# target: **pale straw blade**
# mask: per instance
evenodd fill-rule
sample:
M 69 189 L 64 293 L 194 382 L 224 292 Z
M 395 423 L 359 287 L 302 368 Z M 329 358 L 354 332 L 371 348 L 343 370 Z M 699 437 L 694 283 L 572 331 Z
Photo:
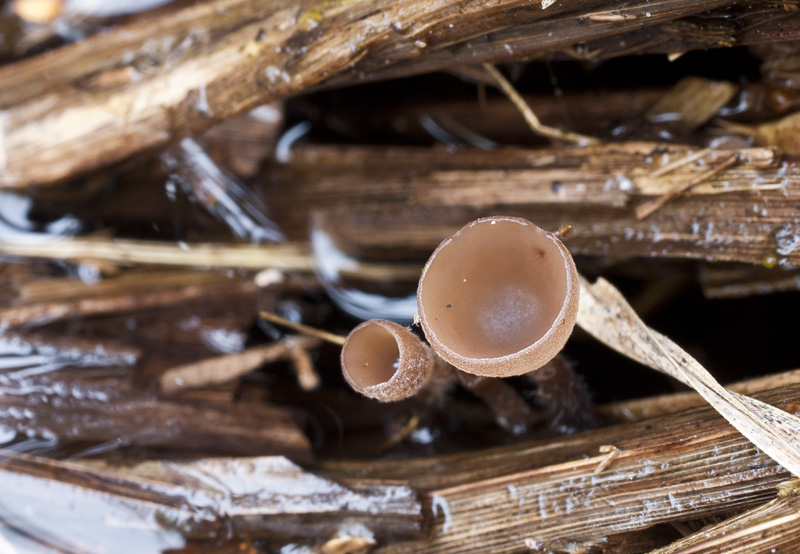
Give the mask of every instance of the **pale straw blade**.
M 680 380 L 695 390 L 739 431 L 759 448 L 793 474 L 800 477 L 800 418 L 794 415 L 754 399 L 729 391 L 723 387 L 695 360 L 671 340 L 646 326 L 619 292 L 607 281 L 600 279 L 593 285 L 581 277 L 581 294 L 577 323 L 596 338 L 608 346 L 631 358 Z

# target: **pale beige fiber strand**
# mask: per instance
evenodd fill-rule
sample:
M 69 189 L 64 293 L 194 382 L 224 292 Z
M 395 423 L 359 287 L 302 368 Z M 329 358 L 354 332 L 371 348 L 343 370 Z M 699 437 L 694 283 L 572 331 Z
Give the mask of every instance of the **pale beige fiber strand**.
M 800 476 L 800 418 L 794 415 L 744 395 L 729 391 L 720 385 L 706 369 L 670 339 L 646 326 L 616 288 L 601 278 L 593 285 L 581 277 L 581 290 L 579 311 L 577 322 L 583 329 L 608 346 L 633 359 L 675 378 L 694 389 L 699 394 L 741 433 L 766 454 L 796 476 Z

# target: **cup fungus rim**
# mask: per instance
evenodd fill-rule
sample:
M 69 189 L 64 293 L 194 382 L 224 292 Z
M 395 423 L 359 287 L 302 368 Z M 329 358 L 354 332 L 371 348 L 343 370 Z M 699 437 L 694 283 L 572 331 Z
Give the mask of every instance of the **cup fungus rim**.
M 441 242 L 428 259 L 422 271 L 417 291 L 418 320 L 422 327 L 425 335 L 435 352 L 445 360 L 464 372 L 486 377 L 502 377 L 518 375 L 537 369 L 555 356 L 562 348 L 571 333 L 577 318 L 579 297 L 579 281 L 574 260 L 564 244 L 556 235 L 538 226 L 525 218 L 510 216 L 489 216 L 476 219 L 461 227 L 457 232 Z M 566 274 L 566 287 L 565 296 L 558 313 L 550 327 L 539 339 L 518 351 L 500 356 L 490 357 L 468 357 L 456 352 L 440 340 L 428 322 L 422 300 L 424 280 L 437 255 L 464 232 L 476 226 L 495 221 L 507 221 L 538 229 L 556 246 L 564 261 L 564 270 Z M 520 364 L 524 366 L 509 371 L 506 369 Z

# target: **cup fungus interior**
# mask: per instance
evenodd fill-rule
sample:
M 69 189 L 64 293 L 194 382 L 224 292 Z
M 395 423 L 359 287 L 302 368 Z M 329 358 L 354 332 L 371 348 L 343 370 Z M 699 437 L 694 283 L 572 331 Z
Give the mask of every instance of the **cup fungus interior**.
M 569 276 L 562 246 L 555 236 L 522 219 L 509 217 L 480 219 L 467 226 L 439 247 L 430 260 L 420 283 L 420 310 L 430 330 L 443 345 L 465 358 L 494 358 L 514 354 L 530 346 L 545 335 L 558 317 L 566 298 Z
M 399 365 L 400 350 L 397 341 L 391 332 L 380 324 L 373 322 L 365 322 L 352 331 L 346 341 L 342 351 L 342 365 L 344 370 L 355 384 L 363 388 L 374 386 L 387 382 L 393 377 Z

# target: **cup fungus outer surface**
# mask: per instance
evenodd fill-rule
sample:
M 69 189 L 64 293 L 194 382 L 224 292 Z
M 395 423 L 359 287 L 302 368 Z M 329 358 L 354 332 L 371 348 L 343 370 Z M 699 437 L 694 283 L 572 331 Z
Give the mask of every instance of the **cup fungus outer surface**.
M 543 366 L 561 350 L 572 332 L 577 317 L 579 289 L 576 267 L 570 254 L 557 237 L 522 218 L 497 216 L 475 220 L 441 243 L 428 260 L 419 283 L 417 296 L 420 321 L 424 332 L 433 349 L 445 360 L 464 372 L 487 377 L 503 377 L 523 374 Z
M 344 377 L 353 389 L 368 397 L 384 402 L 398 401 L 414 395 L 424 386 L 430 376 L 434 363 L 434 353 L 414 333 L 405 327 L 389 321 L 381 320 L 371 320 L 362 323 L 353 329 L 347 337 L 341 351 L 341 364 Z

